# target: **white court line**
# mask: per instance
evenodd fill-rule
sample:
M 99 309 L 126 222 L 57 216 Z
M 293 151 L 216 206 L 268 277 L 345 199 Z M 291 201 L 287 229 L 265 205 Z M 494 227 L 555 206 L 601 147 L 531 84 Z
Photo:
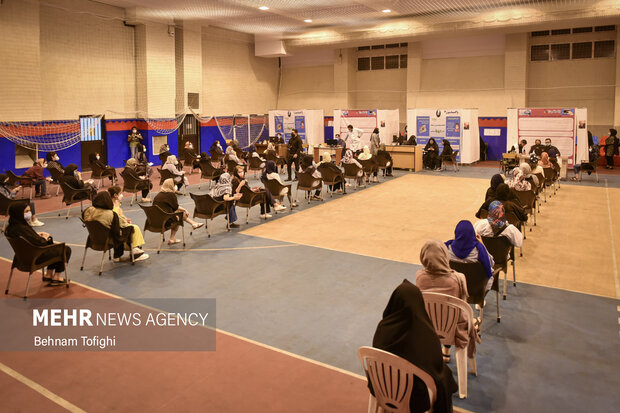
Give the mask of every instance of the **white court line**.
M 611 238 L 611 246 L 613 267 L 614 275 L 614 279 L 616 294 L 616 298 L 620 298 L 620 283 L 619 279 L 617 263 L 616 258 L 616 252 L 614 236 L 611 209 L 609 193 L 608 181 L 609 180 L 605 179 L 605 188 L 607 203 L 610 236 Z
M 16 380 L 29 387 L 43 396 L 69 411 L 75 413 L 86 413 L 86 411 L 78 407 L 54 393 L 37 383 L 26 377 L 2 363 L 0 363 L 0 370 Z

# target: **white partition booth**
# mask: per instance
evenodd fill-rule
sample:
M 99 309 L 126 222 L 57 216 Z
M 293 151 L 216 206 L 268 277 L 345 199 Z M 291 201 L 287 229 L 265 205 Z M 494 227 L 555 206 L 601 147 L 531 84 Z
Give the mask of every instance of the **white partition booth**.
M 323 110 L 269 110 L 269 136 L 276 136 L 277 133 L 281 133 L 287 143 L 290 138 L 292 129 L 296 129 L 304 142 L 310 145 L 316 145 L 324 142 L 324 114 Z
M 507 151 L 524 139 L 527 141 L 526 148 L 527 153 L 538 138 L 544 146 L 546 138 L 551 139 L 551 144 L 560 150 L 561 158 L 567 162 L 562 164 L 563 174 L 565 178 L 565 167 L 572 168 L 575 163 L 580 164 L 582 160 L 588 160 L 587 115 L 587 108 L 509 108 L 508 112 L 507 127 Z
M 381 143 L 390 144 L 392 141 L 392 135 L 399 135 L 399 110 L 386 110 L 375 109 L 371 110 L 334 110 L 334 134 L 344 134 L 348 131 L 347 126 L 351 125 L 364 131 L 361 140 L 361 146 L 369 145 L 370 141 L 370 136 L 375 128 L 379 128 L 379 134 Z
M 480 156 L 480 147 L 478 121 L 478 109 L 407 109 L 407 120 L 408 134 L 416 135 L 417 144 L 425 146 L 430 138 L 434 138 L 439 147 L 440 153 L 443 148 L 443 140 L 448 139 L 453 150 L 458 150 L 457 162 L 465 164 L 470 164 L 479 160 Z

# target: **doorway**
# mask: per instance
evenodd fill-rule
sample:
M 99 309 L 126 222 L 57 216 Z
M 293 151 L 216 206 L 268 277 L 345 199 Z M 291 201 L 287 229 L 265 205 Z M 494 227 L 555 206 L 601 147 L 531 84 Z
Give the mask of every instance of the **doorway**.
M 102 161 L 107 165 L 107 155 L 105 135 L 105 124 L 103 116 L 87 115 L 79 115 L 80 127 L 81 143 L 80 141 L 82 171 L 89 170 L 91 169 L 89 159 L 89 155 L 92 153 L 99 153 Z
M 198 154 L 200 153 L 200 129 L 198 120 L 192 115 L 187 115 L 184 120 L 179 130 L 178 137 L 179 158 L 184 160 L 185 156 L 185 150 L 184 152 L 185 143 L 188 141 L 192 143 L 195 153 Z

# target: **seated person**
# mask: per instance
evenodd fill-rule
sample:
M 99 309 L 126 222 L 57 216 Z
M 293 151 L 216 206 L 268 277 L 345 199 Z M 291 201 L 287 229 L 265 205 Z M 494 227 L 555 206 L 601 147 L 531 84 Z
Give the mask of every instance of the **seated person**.
M 377 152 L 377 160 L 380 165 L 386 165 L 386 176 L 392 176 L 393 166 L 393 160 L 391 155 L 386 149 L 386 145 L 381 143 Z
M 221 146 L 220 142 L 217 140 L 215 140 L 212 144 L 209 150 L 211 157 L 212 157 L 215 155 L 223 155 L 224 153 Z
M 343 165 L 348 164 L 353 164 L 358 165 L 356 166 L 360 168 L 357 174 L 357 181 L 359 185 L 362 181 L 362 178 L 364 174 L 363 168 L 361 164 L 353 157 L 353 152 L 349 149 L 347 149 L 344 154 L 344 155 L 341 160 L 341 164 Z M 349 186 L 348 182 L 346 185 Z
M 406 141 L 406 142 L 403 143 L 404 145 L 417 146 L 417 142 L 416 137 L 415 135 L 411 135 Z
M 44 159 L 40 158 L 30 168 L 25 171 L 24 175 L 31 178 L 34 185 L 35 189 L 36 196 L 41 196 L 42 199 L 47 199 L 51 197 L 51 196 L 47 194 L 47 182 L 52 180 L 43 176 L 43 172 L 46 167 Z
M 7 198 L 11 200 L 15 199 L 17 193 L 21 190 L 21 186 L 11 189 L 8 185 L 9 180 L 7 174 L 0 173 L 0 194 Z M 34 201 L 29 201 L 29 210 L 30 214 L 27 220 L 29 225 L 37 227 L 45 224 L 38 220 L 35 215 L 35 206 Z M 26 202 L 23 203 L 26 205 Z
M 346 142 L 345 140 L 341 138 L 340 134 L 335 134 L 334 138 L 337 142 L 337 145 L 343 148 L 343 152 L 346 148 Z
M 150 178 L 153 172 L 151 167 L 153 164 L 149 162 L 145 152 L 145 146 L 139 143 L 136 148 L 136 157 L 134 158 L 137 162 L 135 170 L 140 175 L 145 175 Z
M 455 229 L 455 238 L 445 243 L 448 248 L 449 256 L 449 260 L 457 262 L 468 263 L 480 262 L 484 267 L 489 279 L 486 288 L 487 292 L 492 286 L 493 282 L 493 271 L 494 261 L 492 256 L 488 252 L 482 241 L 481 237 L 477 235 L 471 222 L 467 220 L 462 220 L 457 225 Z
M 538 163 L 542 168 L 553 168 L 553 164 L 551 163 L 549 155 L 547 152 L 543 152 L 540 160 Z
M 145 242 L 140 227 L 132 223 L 131 219 L 125 216 L 121 207 L 121 202 L 123 198 L 123 194 L 119 186 L 111 186 L 108 190 L 114 205 L 113 210 L 119 217 L 119 224 L 121 229 L 126 228 L 131 226 L 133 229 L 131 236 L 129 245 L 133 247 L 134 259 L 145 252 L 141 249 Z
M 136 159 L 130 158 L 126 163 L 126 165 L 121 174 L 129 176 L 135 180 L 140 182 L 137 187 L 137 189 L 141 190 L 141 203 L 147 203 L 152 201 L 148 197 L 148 195 L 153 186 L 150 180 L 147 176 L 143 174 L 139 174 L 137 170 L 138 165 Z
M 189 159 L 193 159 L 192 164 L 192 169 L 198 169 L 199 165 L 200 155 L 197 154 L 193 147 L 193 145 L 190 141 L 186 141 L 184 147 L 185 160 Z
M 510 173 L 510 177 L 506 183 L 510 189 L 517 191 L 527 191 L 531 190 L 531 184 L 526 179 L 521 168 L 522 167 L 518 167 L 513 169 Z M 529 165 L 525 165 L 528 167 L 529 169 Z
M 424 147 L 423 164 L 425 168 L 433 170 L 439 169 L 438 146 L 434 139 L 435 138 L 430 138 L 428 142 Z
M 42 232 L 38 233 L 32 228 L 28 221 L 32 220 L 30 206 L 26 203 L 16 203 L 11 205 L 8 212 L 9 216 L 8 226 L 6 227 L 5 236 L 13 238 L 22 237 L 35 246 L 45 246 L 55 243 L 49 233 Z M 43 276 L 43 281 L 49 281 L 51 286 L 61 285 L 64 281 L 60 274 L 65 271 L 65 263 L 59 262 L 48 266 L 46 272 Z M 38 258 L 37 262 L 41 263 L 56 256 L 54 252 L 45 252 Z M 65 245 L 65 251 L 67 264 L 71 255 L 71 249 Z
M 189 185 L 189 180 L 185 175 L 185 171 L 179 169 L 179 163 L 175 155 L 169 155 L 165 163 L 162 168 L 162 170 L 166 170 L 170 172 L 174 177 L 174 182 L 177 187 L 176 194 L 182 194 L 179 190 L 184 184 L 185 186 Z
M 226 149 L 226 155 L 228 156 L 228 160 L 234 161 L 237 165 L 244 165 L 245 163 L 246 162 L 238 157 L 236 152 L 233 147 L 234 146 L 228 146 Z
M 242 187 L 245 187 L 256 193 L 264 192 L 266 201 L 260 204 L 261 212 L 260 217 L 265 219 L 273 217 L 269 213 L 273 200 L 268 200 L 267 198 L 271 197 L 271 194 L 267 195 L 267 192 L 258 186 L 252 187 L 249 186 L 248 182 L 245 178 L 245 171 L 243 166 L 238 166 L 235 170 L 235 172 L 232 178 L 232 185 L 235 194 L 241 194 Z
M 491 198 L 484 202 L 476 214 L 476 218 L 481 218 L 483 211 L 489 211 L 490 204 L 494 201 L 498 201 L 502 202 L 506 213 L 513 213 L 517 219 L 522 222 L 527 222 L 527 215 L 524 211 L 517 197 L 516 196 L 507 185 L 502 183 L 497 186 L 496 195 L 492 200 Z
M 499 201 L 493 201 L 489 207 L 489 213 L 487 218 L 478 220 L 473 224 L 477 235 L 488 237 L 506 236 L 514 247 L 522 247 L 523 235 L 514 225 L 508 223 L 505 218 L 504 205 Z
M 116 172 L 115 168 L 111 167 L 100 160 L 100 153 L 90 153 L 89 156 L 89 162 L 92 169 L 95 165 L 102 171 L 101 176 L 103 177 L 107 177 L 113 182 L 116 178 Z
M 261 180 L 275 180 L 282 185 L 284 185 L 277 171 L 277 167 L 274 161 L 270 160 L 266 162 L 266 166 L 261 175 Z M 275 199 L 267 187 L 265 189 L 267 195 L 267 199 L 270 204 L 276 212 L 284 211 L 287 209 Z M 285 187 L 284 190 L 285 194 L 288 194 L 288 187 Z M 293 202 L 291 206 L 296 206 Z
M 46 167 L 49 169 L 54 169 L 61 173 L 62 174 L 64 174 L 64 168 L 60 162 L 59 161 L 60 159 L 56 152 L 52 151 L 46 154 L 46 158 L 48 166 Z
M 85 222 L 96 221 L 103 225 L 105 228 L 110 229 L 110 233 L 113 243 L 114 252 L 113 254 L 114 262 L 120 262 L 125 249 L 125 244 L 131 245 L 130 241 L 133 228 L 128 226 L 121 229 L 119 217 L 113 210 L 114 204 L 108 191 L 101 191 L 93 198 L 92 205 L 85 210 L 82 215 Z M 134 254 L 134 260 L 143 260 L 149 257 L 145 254 L 140 254 L 136 257 Z
M 159 193 L 158 193 L 153 200 L 153 205 L 159 206 L 161 210 L 166 213 L 170 213 L 183 212 L 183 220 L 191 225 L 193 230 L 203 227 L 204 223 L 198 223 L 189 217 L 189 212 L 184 208 L 179 206 L 176 194 L 175 193 L 175 185 L 172 178 L 168 178 L 163 183 Z M 174 219 L 171 219 L 169 223 L 166 227 L 171 227 L 171 232 L 168 245 L 176 244 L 182 241 L 175 238 L 179 226 Z
M 428 240 L 422 248 L 420 254 L 421 263 L 425 267 L 417 271 L 416 276 L 416 284 L 421 291 L 426 292 L 435 292 L 450 295 L 466 302 L 468 295 L 466 280 L 464 275 L 451 269 L 449 265 L 449 254 L 448 249 L 445 244 L 438 240 Z M 456 346 L 459 348 L 467 348 L 469 358 L 474 356 L 476 343 L 479 339 L 475 328 L 469 329 L 467 321 L 462 314 L 457 324 L 456 335 Z M 443 354 L 445 363 L 450 361 L 450 347 L 443 346 Z
M 320 167 L 329 169 L 335 173 L 333 174 L 342 174 L 342 171 L 336 165 L 332 160 L 330 152 L 325 151 L 322 156 L 322 160 L 319 164 Z M 339 182 L 334 185 L 330 185 L 330 190 L 338 192 L 342 192 L 342 188 L 343 182 Z
M 525 180 L 525 181 L 530 183 L 530 188 L 531 190 L 532 186 L 537 187 L 539 186 L 538 176 L 532 174 L 532 172 L 531 168 L 529 164 L 524 162 L 520 164 L 519 168 L 521 171 Z
M 232 180 L 229 173 L 225 172 L 220 177 L 218 181 L 209 194 L 217 201 L 229 201 L 229 207 L 228 214 L 229 226 L 232 228 L 238 228 L 239 224 L 234 223 L 237 219 L 235 206 L 233 201 L 237 200 L 241 198 L 241 194 L 238 193 L 233 195 Z
M 552 142 L 550 138 L 546 138 L 545 141 L 545 146 L 543 150 L 543 152 L 544 152 L 548 153 L 550 158 L 554 159 L 560 156 L 560 152 L 557 147 L 556 147 L 551 144 Z
M 313 186 L 319 184 L 321 178 L 322 178 L 321 174 L 318 170 L 311 155 L 304 155 L 301 160 L 301 168 L 304 173 L 309 174 L 316 179 L 313 183 Z M 312 199 L 317 200 L 323 200 L 320 196 L 321 190 L 321 185 L 315 190 L 315 194 L 312 197 Z
M 363 148 L 362 153 L 358 156 L 358 160 L 374 160 L 375 165 L 376 164 L 376 160 L 371 153 L 369 148 L 366 144 Z M 375 167 L 375 169 L 373 172 L 373 182 L 378 182 L 377 176 L 378 172 L 378 168 Z M 366 182 L 368 182 L 370 177 L 366 177 Z
M 393 292 L 384 311 L 373 338 L 372 346 L 398 356 L 410 362 L 430 375 L 435 383 L 437 392 L 435 404 L 431 407 L 426 386 L 418 377 L 414 378 L 412 394 L 409 407 L 410 412 L 419 412 L 432 411 L 438 413 L 452 412 L 452 394 L 459 390 L 449 367 L 442 361 L 441 344 L 434 327 L 426 311 L 424 300 L 419 288 L 405 279 Z M 371 393 L 375 394 L 369 381 L 368 386 Z
M 160 160 L 163 156 L 166 160 L 168 156 L 172 155 L 173 154 L 169 151 L 170 149 L 169 145 L 166 143 L 165 143 L 161 145 L 158 152 L 160 158 Z
M 496 175 L 493 175 L 490 181 L 490 186 L 487 190 L 485 197 L 485 201 L 490 199 L 493 200 L 496 198 L 496 194 L 497 186 L 500 184 L 504 183 L 504 179 L 502 175 L 498 174 L 494 174 Z
M 261 157 L 256 151 L 252 151 L 251 153 L 251 157 L 257 159 L 261 162 L 260 167 L 262 170 L 265 166 L 265 164 L 266 160 Z
M 89 189 L 93 197 L 97 194 L 97 189 L 93 185 L 93 180 L 91 179 L 83 181 L 80 173 L 77 169 L 77 164 L 70 164 L 65 167 L 63 178 L 63 182 L 73 189 Z M 86 199 L 90 197 L 84 196 L 80 195 L 75 199 Z
M 439 166 L 441 167 L 443 161 L 443 157 L 449 157 L 453 154 L 453 150 L 450 143 L 447 139 L 443 139 L 442 143 L 443 147 L 442 151 L 438 160 Z
M 542 144 L 540 139 L 536 139 L 535 142 L 535 144 L 531 146 L 529 153 L 531 154 L 533 153 L 538 157 L 540 158 L 542 153 L 543 152 L 545 148 Z

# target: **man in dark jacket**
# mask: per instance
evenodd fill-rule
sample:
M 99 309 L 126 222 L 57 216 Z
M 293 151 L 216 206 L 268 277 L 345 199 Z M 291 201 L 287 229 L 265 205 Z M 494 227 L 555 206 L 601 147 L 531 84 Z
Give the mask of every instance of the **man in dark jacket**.
M 541 144 L 541 140 L 536 138 L 535 143 L 530 149 L 529 153 L 535 153 L 537 157 L 541 158 L 541 155 L 545 148 L 545 146 Z
M 295 164 L 295 181 L 297 178 L 297 172 L 299 168 L 300 159 L 300 155 L 303 147 L 303 143 L 296 129 L 292 129 L 291 137 L 288 143 L 288 155 L 287 168 L 288 176 L 287 181 L 291 181 L 292 176 L 291 172 L 291 168 L 293 163 Z

